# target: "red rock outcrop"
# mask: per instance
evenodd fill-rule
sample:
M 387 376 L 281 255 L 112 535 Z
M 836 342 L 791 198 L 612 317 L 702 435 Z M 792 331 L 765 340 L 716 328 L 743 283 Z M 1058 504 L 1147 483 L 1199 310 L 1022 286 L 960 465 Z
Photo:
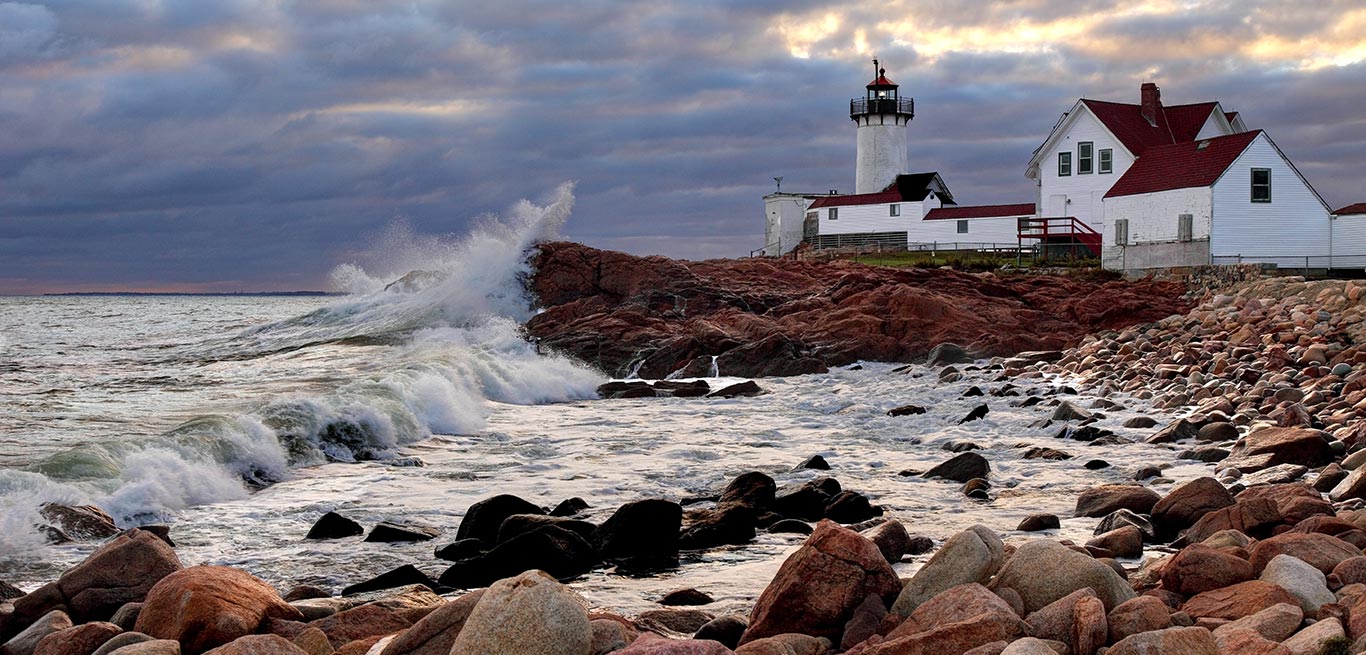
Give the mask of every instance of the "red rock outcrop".
M 1181 284 L 1162 282 L 1098 282 L 1063 276 L 974 274 L 942 269 L 872 267 L 845 261 L 822 262 L 764 259 L 681 261 L 599 250 L 576 243 L 543 243 L 535 253 L 529 286 L 544 311 L 526 324 L 530 335 L 541 343 L 569 353 L 612 374 L 625 374 L 630 366 L 640 361 L 640 377 L 661 377 L 691 365 L 704 375 L 714 355 L 723 375 L 758 376 L 810 373 L 859 360 L 908 361 L 923 358 L 935 344 L 954 341 L 975 355 L 986 356 L 1068 347 L 1091 331 L 1156 320 L 1188 309 Z

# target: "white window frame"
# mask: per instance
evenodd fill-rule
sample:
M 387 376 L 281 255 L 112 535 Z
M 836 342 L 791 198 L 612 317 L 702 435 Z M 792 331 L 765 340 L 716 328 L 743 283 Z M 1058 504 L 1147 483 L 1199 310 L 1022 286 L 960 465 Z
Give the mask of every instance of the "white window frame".
M 830 207 L 827 214 L 828 220 L 838 220 L 838 207 Z
M 1078 142 L 1077 163 L 1077 174 L 1082 175 L 1093 174 L 1095 165 L 1095 155 L 1094 142 Z
M 889 217 L 900 217 L 900 204 L 895 203 L 889 205 Z
M 1113 149 L 1107 148 L 1098 150 L 1098 174 L 1111 174 L 1113 171 Z
M 958 219 L 957 222 L 957 234 L 969 234 L 969 221 L 965 219 Z

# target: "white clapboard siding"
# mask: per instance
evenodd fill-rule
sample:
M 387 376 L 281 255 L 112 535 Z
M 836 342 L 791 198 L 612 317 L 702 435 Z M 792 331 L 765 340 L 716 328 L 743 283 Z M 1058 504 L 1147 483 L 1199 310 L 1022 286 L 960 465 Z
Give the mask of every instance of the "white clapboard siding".
M 819 216 L 819 234 L 824 235 L 865 233 L 909 232 L 914 224 L 918 223 L 923 213 L 920 202 L 905 201 L 898 203 L 855 205 L 838 207 L 838 217 L 831 221 L 828 207 L 818 208 Z M 900 215 L 894 217 L 890 215 L 890 204 L 900 204 Z
M 976 244 L 999 244 L 1003 246 L 1014 246 L 1018 243 L 1017 217 L 966 218 L 968 225 L 968 233 L 958 233 L 958 219 L 923 220 L 913 227 L 909 237 L 910 243 L 937 243 L 946 244 L 956 242 Z
M 1044 156 L 1040 164 L 1040 185 L 1039 194 L 1043 202 L 1043 216 L 1072 216 L 1078 218 L 1095 229 L 1102 228 L 1102 212 L 1098 201 L 1131 166 L 1135 159 L 1108 131 L 1083 103 L 1076 111 L 1079 115 L 1070 124 L 1064 134 Z M 1077 143 L 1093 141 L 1095 152 L 1094 173 L 1078 174 Z M 1072 176 L 1058 177 L 1058 152 L 1067 151 L 1072 153 Z M 1111 173 L 1099 174 L 1099 151 L 1106 148 L 1113 150 L 1113 167 Z M 1065 200 L 1071 202 L 1049 201 L 1056 196 L 1065 196 Z
M 1192 217 L 1192 240 L 1203 240 L 1211 237 L 1212 200 L 1209 186 L 1106 198 L 1103 242 L 1106 246 L 1169 242 L 1178 240 L 1178 216 L 1189 213 Z M 1114 223 L 1121 219 L 1128 220 L 1128 244 L 1116 244 Z
M 1366 214 L 1355 214 L 1336 217 L 1332 223 L 1332 250 L 1333 256 L 1332 267 L 1337 268 L 1366 269 Z
M 1329 253 L 1330 213 L 1317 195 L 1297 174 L 1264 133 L 1255 139 L 1213 185 L 1213 220 L 1210 252 L 1216 259 L 1240 256 L 1245 260 L 1294 265 L 1287 259 L 1297 257 L 1326 257 Z M 1251 171 L 1254 167 L 1271 169 L 1271 203 L 1251 203 Z

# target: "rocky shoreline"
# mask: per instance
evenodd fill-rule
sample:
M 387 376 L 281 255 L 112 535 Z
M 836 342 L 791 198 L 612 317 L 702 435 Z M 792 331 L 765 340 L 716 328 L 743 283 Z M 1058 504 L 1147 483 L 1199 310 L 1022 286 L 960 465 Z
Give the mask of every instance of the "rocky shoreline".
M 1156 492 L 1161 466 L 1127 472 L 1133 482 L 1098 486 L 1077 496 L 1074 515 L 1099 518 L 1094 538 L 1078 544 L 1050 538 L 1061 517 L 1036 514 L 1015 527 L 1041 536 L 1008 545 L 998 535 L 1012 526 L 974 526 L 946 538 L 912 577 L 900 580 L 891 566 L 934 545 L 830 477 L 784 491 L 759 471 L 738 476 L 700 510 L 672 500 L 647 499 L 625 504 L 600 524 L 575 518 L 585 505 L 573 498 L 549 510 L 512 496 L 487 497 L 468 510 L 454 542 L 439 549 L 452 565 L 435 581 L 410 566 L 356 584 L 339 597 L 306 585 L 281 593 L 244 571 L 220 566 L 182 567 L 166 531 L 137 529 L 119 533 L 57 581 L 28 593 L 0 587 L 0 655 L 283 654 L 425 655 L 467 653 L 858 655 L 1257 653 L 1305 655 L 1366 652 L 1366 473 L 1362 417 L 1366 410 L 1366 353 L 1360 283 L 1276 278 L 1212 285 L 1189 311 L 1141 325 L 1094 333 L 1069 351 L 1033 352 L 969 364 L 970 355 L 945 346 L 935 354 L 942 382 L 973 369 L 994 379 L 978 390 L 983 414 L 1003 404 L 1037 407 L 1040 428 L 1056 429 L 1058 439 L 1104 444 L 1124 439 L 1100 427 L 1104 411 L 1127 396 L 1178 412 L 1177 421 L 1131 426 L 1152 431 L 1148 443 L 1210 467 L 1211 474 Z M 746 543 L 760 530 L 784 525 L 810 534 L 784 562 L 747 615 L 712 615 L 706 593 L 686 588 L 660 599 L 663 608 L 629 617 L 594 609 L 561 581 L 600 565 L 642 574 L 676 566 L 680 551 Z M 991 463 L 965 445 L 923 475 L 960 482 L 967 503 L 991 490 Z M 107 539 L 111 528 L 94 508 L 52 508 L 44 516 L 74 538 Z M 1100 399 L 1085 408 L 1059 395 L 1020 394 L 1022 388 L 1056 376 Z M 310 538 L 357 537 L 367 530 L 339 515 L 325 515 Z M 376 525 L 368 533 L 384 539 L 432 539 L 402 526 Z M 704 394 L 648 385 L 621 386 L 623 395 Z M 802 465 L 820 471 L 825 461 L 812 457 Z M 1021 455 L 1049 459 L 1048 448 Z
M 873 267 L 846 261 L 825 262 L 761 259 L 682 261 L 599 250 L 574 243 L 546 243 L 536 247 L 528 286 L 544 310 L 526 324 L 527 333 L 544 346 L 569 354 L 615 377 L 703 377 L 715 369 L 724 376 L 753 377 L 815 373 L 860 361 L 901 362 L 922 361 L 936 343 L 959 343 L 975 357 L 985 357 L 1070 347 L 1095 330 L 1125 327 L 1186 311 L 1185 286 L 1175 282 L 1096 280 L 1061 275 L 968 273 L 939 269 Z

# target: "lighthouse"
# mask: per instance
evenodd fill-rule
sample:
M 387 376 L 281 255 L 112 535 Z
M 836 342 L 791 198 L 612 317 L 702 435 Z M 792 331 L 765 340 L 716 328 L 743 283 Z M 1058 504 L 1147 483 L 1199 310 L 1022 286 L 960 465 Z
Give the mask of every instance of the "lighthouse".
M 855 194 L 879 192 L 896 180 L 897 176 L 908 172 L 908 151 L 907 128 L 914 115 L 914 99 L 899 97 L 898 85 L 889 80 L 875 58 L 874 63 L 875 79 L 867 85 L 864 97 L 850 99 L 850 117 L 856 124 L 857 144 Z

